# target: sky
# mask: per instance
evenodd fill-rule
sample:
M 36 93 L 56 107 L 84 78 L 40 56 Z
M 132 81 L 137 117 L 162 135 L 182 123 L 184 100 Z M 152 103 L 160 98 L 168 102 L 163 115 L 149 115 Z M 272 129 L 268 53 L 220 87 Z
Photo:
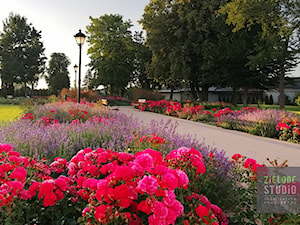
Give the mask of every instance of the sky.
M 45 49 L 45 53 L 48 59 L 47 64 L 51 54 L 55 52 L 64 53 L 70 59 L 71 63 L 69 67 L 70 83 L 73 88 L 75 78 L 74 65 L 79 63 L 79 48 L 73 36 L 81 29 L 83 33 L 86 33 L 86 27 L 91 24 L 89 17 L 98 18 L 105 14 L 118 14 L 123 16 L 124 21 L 130 20 L 133 23 L 132 32 L 142 30 L 141 25 L 137 23 L 142 17 L 145 7 L 151 0 L 65 0 L 1 0 L 3 1 L 0 8 L 0 31 L 3 31 L 3 21 L 8 18 L 10 12 L 17 13 L 27 18 L 27 23 L 31 23 L 36 29 L 42 32 L 42 39 Z M 83 80 L 88 68 L 86 65 L 90 62 L 87 53 L 88 46 L 87 42 L 82 47 L 82 68 L 81 72 Z M 47 88 L 46 82 L 43 80 L 39 82 L 38 88 Z M 299 65 L 295 72 L 292 73 L 292 76 L 300 76 L 300 69 Z
M 141 19 L 146 5 L 151 1 L 149 0 L 65 0 L 6 0 L 1 3 L 0 12 L 0 31 L 3 31 L 3 23 L 8 17 L 10 12 L 17 13 L 27 18 L 27 24 L 31 23 L 33 27 L 40 31 L 42 36 L 41 40 L 44 44 L 46 57 L 48 58 L 46 66 L 47 64 L 51 54 L 55 52 L 64 53 L 70 59 L 71 63 L 69 67 L 70 79 L 71 87 L 73 87 L 75 78 L 74 65 L 79 63 L 79 47 L 76 42 L 74 36 L 80 29 L 86 34 L 86 28 L 90 23 L 90 16 L 97 19 L 105 14 L 118 14 L 122 16 L 124 21 L 130 20 L 133 24 L 132 31 L 141 31 L 142 27 L 137 21 Z M 88 45 L 86 41 L 82 48 L 82 67 L 81 71 L 82 81 L 88 69 L 86 65 L 90 62 L 87 53 Z M 38 88 L 46 88 L 47 86 L 45 80 L 39 82 Z

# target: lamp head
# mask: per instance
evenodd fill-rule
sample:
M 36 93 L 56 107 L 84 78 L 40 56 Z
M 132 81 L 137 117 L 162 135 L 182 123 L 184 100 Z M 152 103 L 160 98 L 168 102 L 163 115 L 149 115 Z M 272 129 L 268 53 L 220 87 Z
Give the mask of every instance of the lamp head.
M 82 30 L 80 28 L 78 33 L 74 35 L 76 41 L 79 46 L 83 45 L 86 37 L 86 35 L 80 31 Z

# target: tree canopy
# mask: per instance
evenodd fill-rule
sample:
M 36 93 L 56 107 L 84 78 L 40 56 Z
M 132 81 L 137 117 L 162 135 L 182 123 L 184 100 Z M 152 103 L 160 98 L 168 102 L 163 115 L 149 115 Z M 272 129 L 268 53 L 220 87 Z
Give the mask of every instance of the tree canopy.
M 47 72 L 46 81 L 49 87 L 51 93 L 56 95 L 64 88 L 70 88 L 70 81 L 68 67 L 71 64 L 69 58 L 63 53 L 52 53 L 50 57 L 49 64 L 47 70 Z
M 32 89 L 42 75 L 45 68 L 45 62 L 46 58 L 44 54 L 44 48 L 41 39 L 41 31 L 37 31 L 32 25 L 27 23 L 27 19 L 17 14 L 11 13 L 7 19 L 3 23 L 3 31 L 0 35 L 0 72 L 2 83 L 2 88 L 6 93 L 13 94 L 14 90 L 14 83 L 22 84 L 25 86 L 30 85 Z
M 121 15 L 107 15 L 107 14 L 97 18 L 90 17 L 91 23 L 87 28 L 88 34 L 88 41 L 90 45 L 88 51 L 91 61 L 90 65 L 94 74 L 92 83 L 96 86 L 103 85 L 107 88 L 109 94 L 121 94 L 130 81 L 131 76 L 133 71 L 134 51 L 132 36 L 130 29 L 132 25 L 130 21 L 124 21 Z
M 254 28 L 260 27 L 261 31 L 260 39 L 257 43 L 256 48 L 256 52 L 249 57 L 249 65 L 256 70 L 259 70 L 279 80 L 279 88 L 280 96 L 279 98 L 280 108 L 284 108 L 284 102 L 285 98 L 284 89 L 285 78 L 288 74 L 299 62 L 300 41 L 299 37 L 300 25 L 300 2 L 293 0 L 267 0 L 263 1 L 253 0 L 241 1 L 237 0 L 233 0 L 222 7 L 219 11 L 219 13 L 227 15 L 227 24 L 233 24 L 233 33 L 245 29 L 250 31 Z
M 158 80 L 168 87 L 178 87 L 185 83 L 190 87 L 194 99 L 208 100 L 208 87 L 218 82 L 217 76 L 219 71 L 217 70 L 215 65 L 218 58 L 218 50 L 216 46 L 220 47 L 220 34 L 225 31 L 219 29 L 223 24 L 221 23 L 222 19 L 217 17 L 216 12 L 224 1 L 216 1 L 179 0 L 173 1 L 161 0 L 152 1 L 147 5 L 141 22 L 147 33 L 147 41 L 146 41 L 153 53 L 150 71 L 154 79 Z
M 242 1 L 238 0 L 228 1 L 205 0 L 201 1 L 193 0 L 156 0 L 150 2 L 146 7 L 141 22 L 147 33 L 146 43 L 152 52 L 152 61 L 148 69 L 151 77 L 169 87 L 184 84 L 188 84 L 195 99 L 207 100 L 208 86 L 228 86 L 234 89 L 243 89 L 246 93 L 249 88 L 267 88 L 271 79 L 275 78 L 280 80 L 281 99 L 284 98 L 284 77 L 298 64 L 299 50 L 299 17 L 299 1 L 287 0 L 250 0 Z

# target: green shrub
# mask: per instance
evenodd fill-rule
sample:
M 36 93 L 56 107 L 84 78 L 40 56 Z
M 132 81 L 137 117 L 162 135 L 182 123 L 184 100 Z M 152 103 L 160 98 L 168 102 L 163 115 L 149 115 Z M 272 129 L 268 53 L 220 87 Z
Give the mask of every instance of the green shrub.
M 295 103 L 300 106 L 300 95 L 296 98 L 295 99 Z

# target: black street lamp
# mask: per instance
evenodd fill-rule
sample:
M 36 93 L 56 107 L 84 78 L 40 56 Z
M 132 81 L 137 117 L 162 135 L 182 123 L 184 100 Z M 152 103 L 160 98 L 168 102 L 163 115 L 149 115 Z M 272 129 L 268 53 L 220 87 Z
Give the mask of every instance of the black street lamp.
M 76 41 L 79 46 L 79 65 L 78 82 L 78 103 L 80 103 L 80 93 L 81 77 L 81 52 L 82 46 L 84 43 L 86 36 L 86 35 L 81 32 L 81 30 L 80 28 L 78 33 L 74 35 Z M 75 67 L 74 68 L 75 70 Z
M 74 66 L 75 76 L 74 84 L 74 88 L 77 89 L 76 86 L 77 78 L 76 80 L 78 67 L 76 63 Z M 78 97 L 78 96 L 77 95 L 77 97 Z

